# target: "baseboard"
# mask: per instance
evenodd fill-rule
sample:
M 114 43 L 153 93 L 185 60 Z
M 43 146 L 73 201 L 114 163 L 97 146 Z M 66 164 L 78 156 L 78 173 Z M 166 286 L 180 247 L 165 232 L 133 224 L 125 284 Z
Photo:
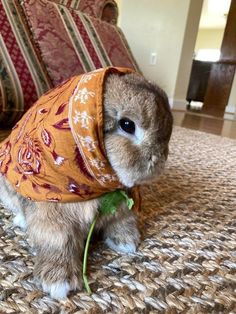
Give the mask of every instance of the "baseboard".
M 236 106 L 234 105 L 228 105 L 225 110 L 225 113 L 234 114 L 236 113 Z
M 177 99 L 169 98 L 169 103 L 171 108 L 177 110 L 185 111 L 188 103 L 185 99 Z M 234 105 L 228 105 L 225 110 L 225 113 L 228 114 L 236 114 L 236 106 Z

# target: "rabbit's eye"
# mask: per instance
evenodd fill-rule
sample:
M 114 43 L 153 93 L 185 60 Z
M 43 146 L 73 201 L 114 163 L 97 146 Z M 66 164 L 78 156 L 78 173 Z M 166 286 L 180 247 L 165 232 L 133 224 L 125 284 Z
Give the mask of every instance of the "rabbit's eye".
M 131 134 L 135 134 L 135 124 L 134 122 L 127 118 L 124 118 L 119 120 L 119 125 L 122 130 L 127 133 Z

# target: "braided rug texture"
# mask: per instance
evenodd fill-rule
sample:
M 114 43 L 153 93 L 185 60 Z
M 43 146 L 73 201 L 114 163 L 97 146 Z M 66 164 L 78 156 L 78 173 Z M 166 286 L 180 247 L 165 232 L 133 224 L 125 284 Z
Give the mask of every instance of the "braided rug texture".
M 32 276 L 33 258 L 23 232 L 11 225 L 11 214 L 0 206 L 0 313 L 163 313 L 173 314 L 178 313 L 198 314 L 205 313 L 236 313 L 236 235 L 235 231 L 236 221 L 236 141 L 208 134 L 176 127 L 171 142 L 169 159 L 165 173 L 158 183 L 142 189 L 143 209 L 138 216 L 143 238 L 137 253 L 130 255 L 120 255 L 108 249 L 100 242 L 90 250 L 88 276 L 93 293 L 91 297 L 83 291 L 70 296 L 66 301 L 58 302 L 46 295 L 39 289 Z

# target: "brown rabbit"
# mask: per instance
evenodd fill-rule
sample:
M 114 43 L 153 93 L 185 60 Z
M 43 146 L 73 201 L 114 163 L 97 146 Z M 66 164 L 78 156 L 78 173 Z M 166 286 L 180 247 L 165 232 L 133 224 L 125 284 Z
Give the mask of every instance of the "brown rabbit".
M 126 189 L 142 184 L 149 183 L 162 173 L 168 153 L 168 144 L 172 130 L 172 118 L 166 94 L 157 86 L 136 73 L 122 74 L 109 71 L 104 80 L 103 96 L 104 136 L 104 144 L 107 158 L 118 179 L 119 183 Z M 65 202 L 39 201 L 20 195 L 9 181 L 6 174 L 10 163 L 9 159 L 5 164 L 1 160 L 3 153 L 0 146 L 0 191 L 0 198 L 4 205 L 15 213 L 14 223 L 27 230 L 29 238 L 37 253 L 34 272 L 35 276 L 40 279 L 44 291 L 50 293 L 51 297 L 59 299 L 67 296 L 69 292 L 81 287 L 81 256 L 83 252 L 84 244 L 90 225 L 100 206 L 100 196 L 86 200 Z M 100 217 L 95 228 L 103 231 L 104 240 L 111 249 L 125 253 L 135 252 L 140 239 L 139 233 L 137 229 L 135 216 L 132 211 L 127 210 L 126 205 L 122 204 L 117 210 L 116 215 Z M 57 158 L 55 163 L 59 164 L 65 161 L 61 157 Z M 19 138 L 23 129 L 17 132 Z M 5 146 L 5 152 L 9 149 Z

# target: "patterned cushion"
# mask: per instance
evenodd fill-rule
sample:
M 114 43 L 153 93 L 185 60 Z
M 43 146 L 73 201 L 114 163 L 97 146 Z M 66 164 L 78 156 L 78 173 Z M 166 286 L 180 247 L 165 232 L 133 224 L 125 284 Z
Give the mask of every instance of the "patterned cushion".
M 102 67 L 113 65 L 114 66 L 128 67 L 138 70 L 137 66 L 125 40 L 120 30 L 116 27 L 100 20 L 84 14 L 78 11 L 66 8 L 64 5 L 60 5 L 50 1 L 44 0 L 37 1 L 33 0 L 24 0 L 22 4 L 28 18 L 28 22 L 31 26 L 31 30 L 35 40 L 40 48 L 41 54 L 49 75 L 54 85 L 60 83 L 71 76 L 76 75 Z
M 35 102 L 39 95 L 48 90 L 50 83 L 49 79 L 46 76 L 39 58 L 32 44 L 24 22 L 21 8 L 18 4 L 19 1 L 9 0 L 0 0 L 0 126 L 2 127 L 11 125 Z

